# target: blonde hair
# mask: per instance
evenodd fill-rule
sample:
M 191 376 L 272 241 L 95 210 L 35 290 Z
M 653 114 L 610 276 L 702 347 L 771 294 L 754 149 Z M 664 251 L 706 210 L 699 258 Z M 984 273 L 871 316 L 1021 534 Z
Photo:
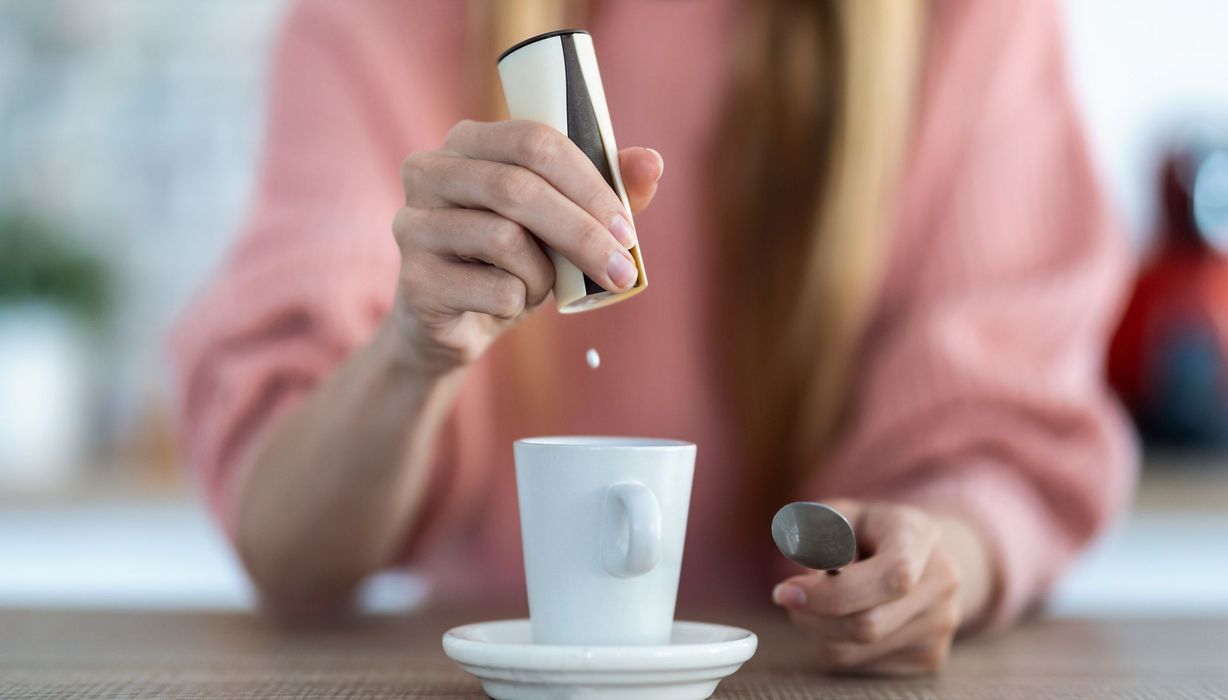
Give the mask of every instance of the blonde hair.
M 864 332 L 892 218 L 891 205 L 907 136 L 924 16 L 921 0 L 772 0 L 749 4 L 735 50 L 733 84 L 713 155 L 713 225 L 719 227 L 726 361 L 739 409 L 745 457 L 755 475 L 757 509 L 766 509 L 817 465 L 847 406 L 858 344 Z M 501 49 L 535 33 L 565 26 L 582 26 L 589 3 L 560 0 L 513 0 L 473 3 L 478 52 L 488 62 Z M 501 109 L 497 81 L 484 91 L 489 114 Z
M 856 355 L 876 289 L 892 218 L 892 203 L 910 120 L 923 14 L 919 0 L 778 0 L 754 5 L 739 54 L 719 148 L 714 149 L 713 205 L 720 214 L 728 361 L 743 430 L 745 459 L 757 475 L 754 507 L 769 509 L 819 464 L 849 404 Z

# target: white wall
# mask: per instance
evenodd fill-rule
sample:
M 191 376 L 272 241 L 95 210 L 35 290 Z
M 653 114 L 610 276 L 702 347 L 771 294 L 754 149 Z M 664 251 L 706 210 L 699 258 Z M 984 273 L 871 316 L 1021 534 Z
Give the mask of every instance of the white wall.
M 1085 124 L 1106 185 L 1114 197 L 1135 241 L 1146 242 L 1155 218 L 1154 171 L 1162 141 L 1200 117 L 1228 131 L 1228 3 L 1221 0 L 1066 0 L 1064 6 L 1073 83 L 1085 116 Z
M 103 419 L 99 431 L 120 440 L 128 438 L 152 397 L 164 391 L 165 335 L 173 318 L 223 254 L 246 206 L 260 147 L 267 61 L 286 0 L 0 0 L 0 206 L 37 210 L 98 250 L 113 269 L 118 288 L 114 329 L 105 346 L 87 348 L 103 368 L 101 405 L 90 409 Z

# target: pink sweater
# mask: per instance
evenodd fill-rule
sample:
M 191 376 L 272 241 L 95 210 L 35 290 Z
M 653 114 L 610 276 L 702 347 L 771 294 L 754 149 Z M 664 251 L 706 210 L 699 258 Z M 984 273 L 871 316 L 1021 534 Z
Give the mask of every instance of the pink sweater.
M 1129 500 L 1135 460 L 1126 428 L 1102 381 L 1102 355 L 1131 261 L 1096 184 L 1066 81 L 1057 15 L 1052 3 L 937 0 L 933 7 L 920 103 L 888 264 L 857 370 L 851 425 L 799 499 L 841 496 L 956 508 L 982 525 L 1001 573 L 993 621 L 1008 622 L 1044 591 L 1073 556 Z M 510 442 L 531 433 L 624 434 L 681 438 L 700 445 L 679 600 L 766 600 L 781 571 L 764 522 L 762 552 L 731 556 L 734 503 L 746 466 L 732 459 L 737 436 L 714 359 L 708 288 L 714 283 L 702 186 L 704 153 L 725 84 L 726 53 L 737 18 L 737 2 L 623 0 L 603 4 L 592 25 L 619 144 L 655 146 L 668 163 L 656 202 L 636 220 L 652 282 L 645 294 L 607 309 L 565 318 L 547 307 L 513 332 L 532 335 L 554 369 L 538 387 L 549 412 L 522 411 L 506 380 L 515 370 L 508 342 L 499 342 L 471 369 L 438 450 L 430 522 L 421 523 L 403 560 L 439 583 L 436 596 L 518 595 L 524 589 Z M 389 308 L 400 262 L 389 225 L 402 199 L 398 168 L 407 152 L 438 147 L 450 125 L 467 116 L 463 3 L 371 0 L 360 4 L 308 1 L 290 14 L 276 57 L 263 173 L 246 227 L 219 275 L 182 320 L 174 340 L 182 429 L 211 506 L 232 535 L 242 452 L 272 416 L 297 402 L 338 363 L 368 340 Z M 602 367 L 593 372 L 582 357 L 590 345 L 601 349 Z

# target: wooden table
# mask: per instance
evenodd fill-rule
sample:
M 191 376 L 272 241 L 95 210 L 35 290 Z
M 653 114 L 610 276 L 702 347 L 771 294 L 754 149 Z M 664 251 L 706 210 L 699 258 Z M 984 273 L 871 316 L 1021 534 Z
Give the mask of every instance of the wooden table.
M 487 618 L 463 612 L 438 612 L 416 617 L 373 617 L 335 631 L 307 633 L 281 633 L 253 616 L 211 613 L 107 612 L 0 610 L 0 698 L 28 700 L 48 698 L 352 698 L 481 698 L 481 688 L 442 655 L 439 635 L 453 625 Z M 811 671 L 798 636 L 773 610 L 702 616 L 706 619 L 744 625 L 760 634 L 760 648 L 755 658 L 718 688 L 717 698 L 792 700 L 806 698 L 976 698 L 981 700 L 1051 698 L 1154 698 L 1159 699 L 1228 698 L 1228 620 L 1136 621 L 1037 620 L 1002 638 L 959 644 L 947 668 L 935 677 L 908 679 L 830 678 Z

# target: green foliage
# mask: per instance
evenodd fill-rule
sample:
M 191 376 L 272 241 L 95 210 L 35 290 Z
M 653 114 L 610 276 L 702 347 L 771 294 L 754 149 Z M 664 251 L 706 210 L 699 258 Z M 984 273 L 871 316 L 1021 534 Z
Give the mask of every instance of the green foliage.
M 45 220 L 26 214 L 0 212 L 0 304 L 23 302 L 46 302 L 63 308 L 95 327 L 102 326 L 110 306 L 110 285 L 106 267 L 97 255 L 67 237 Z

